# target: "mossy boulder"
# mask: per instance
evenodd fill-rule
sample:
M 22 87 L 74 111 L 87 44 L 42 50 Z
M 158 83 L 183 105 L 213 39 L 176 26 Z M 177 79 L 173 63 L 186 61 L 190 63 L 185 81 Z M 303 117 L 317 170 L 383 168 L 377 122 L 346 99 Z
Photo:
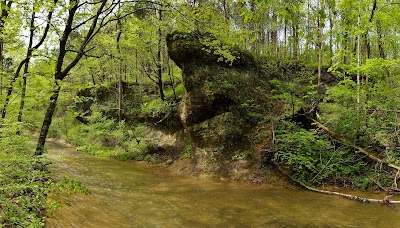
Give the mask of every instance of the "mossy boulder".
M 185 33 L 175 32 L 167 36 L 168 53 L 173 61 L 182 69 L 183 81 L 186 92 L 179 111 L 181 120 L 190 139 L 194 152 L 193 156 L 199 167 L 205 171 L 225 172 L 228 176 L 232 170 L 226 170 L 226 163 L 233 160 L 232 158 L 244 151 L 249 151 L 249 155 L 242 158 L 251 164 L 259 160 L 260 155 L 254 143 L 258 130 L 269 123 L 264 121 L 269 114 L 272 103 L 268 96 L 270 75 L 263 73 L 260 61 L 248 52 L 232 47 L 220 46 L 234 59 L 227 62 L 217 49 L 220 47 L 206 45 L 214 38 L 209 36 L 192 33 Z M 243 167 L 252 167 L 249 164 Z M 263 142 L 269 143 L 270 139 Z

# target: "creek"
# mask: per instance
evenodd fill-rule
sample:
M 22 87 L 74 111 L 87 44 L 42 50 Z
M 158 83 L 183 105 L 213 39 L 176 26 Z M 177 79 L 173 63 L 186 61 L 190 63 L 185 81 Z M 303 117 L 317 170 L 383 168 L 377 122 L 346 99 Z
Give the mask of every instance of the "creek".
M 229 181 L 205 179 L 176 175 L 165 169 L 159 168 L 150 168 L 143 164 L 96 157 L 83 153 L 59 144 L 47 142 L 48 151 L 46 155 L 52 162 L 50 169 L 56 176 L 63 175 L 80 180 L 92 193 L 88 195 L 78 194 L 70 198 L 70 206 L 64 206 L 56 212 L 54 216 L 48 219 L 46 227 L 179 227 L 400 227 L 400 207 L 361 203 L 334 196 L 320 194 L 303 190 L 285 189 L 279 189 L 266 186 L 247 184 Z M 371 193 L 364 193 L 365 197 L 382 198 Z

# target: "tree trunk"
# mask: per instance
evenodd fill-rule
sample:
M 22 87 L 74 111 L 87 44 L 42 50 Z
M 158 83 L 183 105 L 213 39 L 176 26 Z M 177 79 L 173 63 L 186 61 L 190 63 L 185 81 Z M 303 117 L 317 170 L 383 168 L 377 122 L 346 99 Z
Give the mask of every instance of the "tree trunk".
M 343 49 L 347 51 L 349 48 L 349 40 L 347 31 L 346 30 L 342 33 L 344 33 L 342 43 Z M 343 64 L 346 64 L 347 62 L 347 56 L 345 55 L 343 55 Z
M 3 86 L 3 82 L 4 70 L 3 72 L 4 64 L 4 59 L 3 55 L 4 49 L 4 38 L 3 40 L 2 35 L 1 33 L 0 36 L 0 96 L 2 96 Z M 0 29 L 1 31 L 2 34 L 3 26 L 2 25 Z
M 159 25 L 158 32 L 158 41 L 157 60 L 157 82 L 159 90 L 159 94 L 162 101 L 165 101 L 165 96 L 163 88 L 162 69 L 162 60 L 161 56 L 162 42 L 162 36 L 161 25 Z M 159 8 L 158 12 L 159 14 L 159 21 L 161 24 L 162 20 L 162 12 Z
M 294 60 L 298 60 L 299 41 L 299 27 L 297 23 L 296 24 L 292 26 L 293 38 L 293 58 Z
M 383 45 L 382 36 L 382 29 L 380 20 L 376 20 L 376 24 L 378 40 L 378 44 L 379 56 L 383 59 L 385 59 L 385 53 Z
M 363 33 L 364 46 L 366 53 L 366 58 L 369 59 L 370 59 L 371 55 L 371 48 L 370 41 L 368 39 L 368 28 L 364 34 Z M 370 14 L 369 23 L 372 23 L 375 13 L 375 12 L 377 9 L 377 0 L 374 0 L 372 4 L 373 4 L 372 9 Z
M 18 117 L 18 122 L 22 122 L 22 119 L 25 102 L 26 93 L 27 85 L 27 75 L 29 72 L 29 62 L 28 60 L 26 64 L 25 64 L 23 76 L 23 85 L 21 93 L 21 97 L 19 110 Z
M 361 87 L 360 80 L 360 75 L 359 68 L 361 65 L 361 47 L 360 41 L 361 37 L 360 33 L 357 37 L 357 115 L 359 114 L 360 106 L 360 85 Z M 359 28 L 361 25 L 361 8 L 360 4 L 362 3 L 359 3 L 358 12 L 358 20 L 357 24 Z
M 284 56 L 286 56 L 287 52 L 287 25 L 285 20 L 284 27 L 284 48 L 283 46 L 284 52 Z
M 229 6 L 227 2 L 227 0 L 222 0 L 222 5 L 224 17 L 225 21 L 228 22 L 229 20 Z
M 30 33 L 28 49 L 27 50 L 26 61 L 23 74 L 23 86 L 22 91 L 18 116 L 18 121 L 22 123 L 23 109 L 24 109 L 27 85 L 27 75 L 29 72 L 29 68 L 30 58 L 32 57 L 33 51 L 38 49 L 44 42 L 47 36 L 49 30 L 52 17 L 52 15 L 54 11 L 52 10 L 48 13 L 47 18 L 46 26 L 40 39 L 37 44 L 33 47 L 33 42 L 35 27 L 35 6 L 33 6 L 33 11 L 31 19 L 30 28 Z M 58 0 L 53 0 L 54 5 L 57 4 Z M 18 70 L 15 76 L 16 77 L 19 77 L 19 73 Z M 11 88 L 11 93 L 12 91 L 12 86 Z M 7 96 L 9 97 L 11 94 Z M 13 80 L 15 81 L 16 78 Z
M 0 24 L 0 96 L 2 96 L 3 87 L 3 83 L 4 69 L 3 70 L 4 64 L 4 41 L 3 34 L 5 23 L 5 19 L 8 17 L 9 11 L 13 3 L 13 1 L 9 1 L 3 0 L 1 4 L 5 6 L 1 11 Z
M 120 44 L 120 40 L 122 33 L 122 26 L 121 21 L 119 18 L 117 21 L 118 30 L 119 29 L 117 37 L 117 48 L 119 56 L 118 67 L 118 90 L 118 116 L 120 122 L 122 119 L 122 101 L 123 97 L 122 78 L 122 61 Z
M 370 43 L 366 34 L 364 34 L 363 37 L 365 51 L 366 55 L 366 59 L 370 59 L 371 55 L 371 48 Z
M 323 35 L 324 21 L 323 23 L 324 18 L 322 17 L 322 13 L 319 13 L 318 18 L 317 25 L 318 23 L 318 68 L 317 91 L 319 95 L 319 91 L 321 83 L 321 77 L 322 59 L 323 39 Z M 323 4 L 322 1 L 319 1 L 320 7 L 319 5 L 320 11 L 324 10 Z
M 329 34 L 329 51 L 330 61 L 330 65 L 334 64 L 333 63 L 333 36 L 334 20 L 334 14 L 331 9 L 330 15 L 329 18 L 330 27 Z
M 277 16 L 274 12 L 272 16 L 273 24 L 274 24 L 273 28 L 271 32 L 271 41 L 274 53 L 275 52 L 277 56 L 278 54 L 278 33 L 277 24 L 278 24 L 277 20 L 278 20 Z
M 6 99 L 1 112 L 1 118 L 5 120 L 6 114 L 6 110 L 9 104 L 9 102 L 11 95 L 13 91 L 13 85 L 19 76 L 22 66 L 24 66 L 24 85 L 26 86 L 26 75 L 25 75 L 28 71 L 29 67 L 29 62 L 32 55 L 33 49 L 32 51 L 34 33 L 35 27 L 34 23 L 35 21 L 35 13 L 34 8 L 31 16 L 30 27 L 30 31 L 29 42 L 27 50 L 26 58 L 25 60 L 21 62 L 16 72 L 7 89 L 7 92 Z M 23 98 L 25 98 L 26 89 L 24 86 L 23 90 L 24 94 L 23 93 Z M 21 103 L 25 101 L 21 97 Z M 20 110 L 19 114 L 22 111 Z M 20 119 L 18 116 L 18 120 Z
M 51 125 L 53 116 L 55 111 L 61 87 L 60 86 L 57 81 L 55 81 L 56 85 L 55 90 L 53 90 L 53 94 L 50 98 L 50 103 L 48 107 L 43 121 L 42 126 L 35 153 L 35 155 L 41 155 L 43 152 L 45 143 L 49 129 L 50 125 Z
M 55 69 L 54 80 L 55 84 L 55 88 L 51 97 L 50 98 L 50 103 L 45 115 L 43 122 L 35 153 L 36 155 L 40 155 L 43 153 L 45 142 L 52 120 L 61 88 L 58 81 L 61 81 L 67 76 L 71 69 L 75 67 L 83 56 L 85 52 L 87 46 L 94 36 L 96 34 L 100 31 L 101 26 L 96 30 L 97 23 L 104 8 L 108 0 L 102 0 L 97 2 L 100 6 L 93 17 L 90 27 L 86 35 L 79 48 L 75 57 L 69 64 L 65 64 L 64 60 L 67 53 L 67 45 L 68 39 L 70 35 L 74 30 L 73 26 L 74 22 L 74 17 L 76 13 L 82 5 L 78 5 L 78 0 L 70 0 L 70 6 L 68 12 L 68 17 L 61 37 L 59 43 L 59 49 Z M 104 19 L 101 21 L 104 22 Z M 62 67 L 65 66 L 65 69 Z
M 7 88 L 7 92 L 5 101 L 3 105 L 3 107 L 1 111 L 1 119 L 4 120 L 6 116 L 6 112 L 11 96 L 13 89 L 13 84 L 17 79 L 19 77 L 20 71 L 21 71 L 23 66 L 29 61 L 29 58 L 26 58 L 26 59 L 22 61 L 18 67 L 16 72 L 14 76 L 11 80 Z M 29 49 L 28 54 L 32 53 L 31 52 Z

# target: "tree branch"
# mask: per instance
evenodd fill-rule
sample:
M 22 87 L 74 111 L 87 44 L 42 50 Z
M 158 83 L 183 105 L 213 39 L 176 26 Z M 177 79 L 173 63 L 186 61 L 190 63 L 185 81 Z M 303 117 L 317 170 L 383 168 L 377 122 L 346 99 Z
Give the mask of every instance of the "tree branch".
M 307 117 L 307 119 L 314 123 L 320 128 L 324 130 L 335 139 L 340 141 L 345 144 L 352 147 L 357 150 L 365 156 L 377 162 L 384 164 L 389 167 L 393 168 L 397 170 L 400 170 L 400 167 L 399 167 L 388 162 L 384 160 L 379 158 L 368 152 L 364 149 L 358 146 L 353 143 L 348 141 L 347 139 L 340 135 L 333 132 L 328 128 L 321 123 L 314 119 L 309 117 Z

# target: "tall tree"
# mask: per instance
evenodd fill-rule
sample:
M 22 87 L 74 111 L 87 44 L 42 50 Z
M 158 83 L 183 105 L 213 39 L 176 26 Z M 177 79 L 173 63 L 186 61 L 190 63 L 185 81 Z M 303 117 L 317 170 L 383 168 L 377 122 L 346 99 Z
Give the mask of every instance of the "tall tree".
M 24 67 L 23 85 L 22 94 L 20 114 L 19 121 L 23 120 L 22 119 L 22 112 L 26 90 L 26 79 L 29 68 L 29 63 L 33 55 L 34 51 L 38 49 L 44 42 L 47 36 L 51 23 L 52 16 L 54 11 L 54 7 L 58 0 L 53 0 L 53 4 L 50 8 L 49 12 L 46 19 L 46 25 L 42 34 L 37 44 L 33 46 L 33 41 L 35 37 L 35 31 L 37 30 L 37 26 L 35 24 L 37 8 L 37 2 L 33 2 L 31 7 L 32 7 L 30 22 L 29 29 L 30 31 L 28 40 L 29 40 L 28 46 L 27 46 L 25 58 L 20 62 L 15 73 L 13 77 L 10 81 L 7 87 L 7 91 L 6 96 L 1 112 L 1 117 L 3 120 L 6 116 L 6 111 L 9 104 L 10 100 L 13 90 L 13 85 L 16 81 L 19 76 L 22 69 Z
M 4 58 L 4 30 L 5 22 L 8 16 L 13 3 L 13 0 L 9 0 L 9 1 L 6 0 L 2 0 L 0 3 L 1 8 L 0 27 L 0 95 L 2 95 L 3 85 L 3 76 Z
M 93 48 L 88 48 L 89 43 L 102 27 L 109 23 L 112 19 L 108 19 L 110 15 L 118 5 L 119 1 L 112 1 L 109 5 L 107 0 L 103 0 L 93 3 L 87 2 L 79 3 L 79 0 L 71 0 L 68 6 L 68 14 L 58 46 L 58 54 L 56 62 L 54 78 L 54 87 L 50 99 L 50 103 L 45 114 L 40 133 L 36 149 L 36 155 L 41 155 L 43 151 L 49 128 L 51 124 L 54 112 L 57 105 L 57 101 L 60 93 L 61 87 L 60 83 L 77 64 L 85 54 L 86 54 Z M 81 41 L 77 50 L 70 50 L 68 46 L 68 42 L 71 37 L 71 34 L 79 29 L 83 29 L 89 22 L 90 25 L 83 40 Z M 89 16 L 78 21 L 77 13 L 78 13 L 80 9 L 91 5 L 95 12 Z M 69 52 L 76 54 L 72 58 L 72 62 L 66 63 L 66 57 Z
M 158 37 L 157 52 L 157 83 L 159 90 L 160 99 L 163 101 L 165 100 L 164 88 L 163 87 L 162 68 L 162 60 L 161 56 L 162 50 L 162 40 L 163 40 L 161 27 L 162 23 L 162 13 L 163 13 L 162 9 L 158 8 L 157 11 L 159 22 L 159 27 L 157 33 Z

